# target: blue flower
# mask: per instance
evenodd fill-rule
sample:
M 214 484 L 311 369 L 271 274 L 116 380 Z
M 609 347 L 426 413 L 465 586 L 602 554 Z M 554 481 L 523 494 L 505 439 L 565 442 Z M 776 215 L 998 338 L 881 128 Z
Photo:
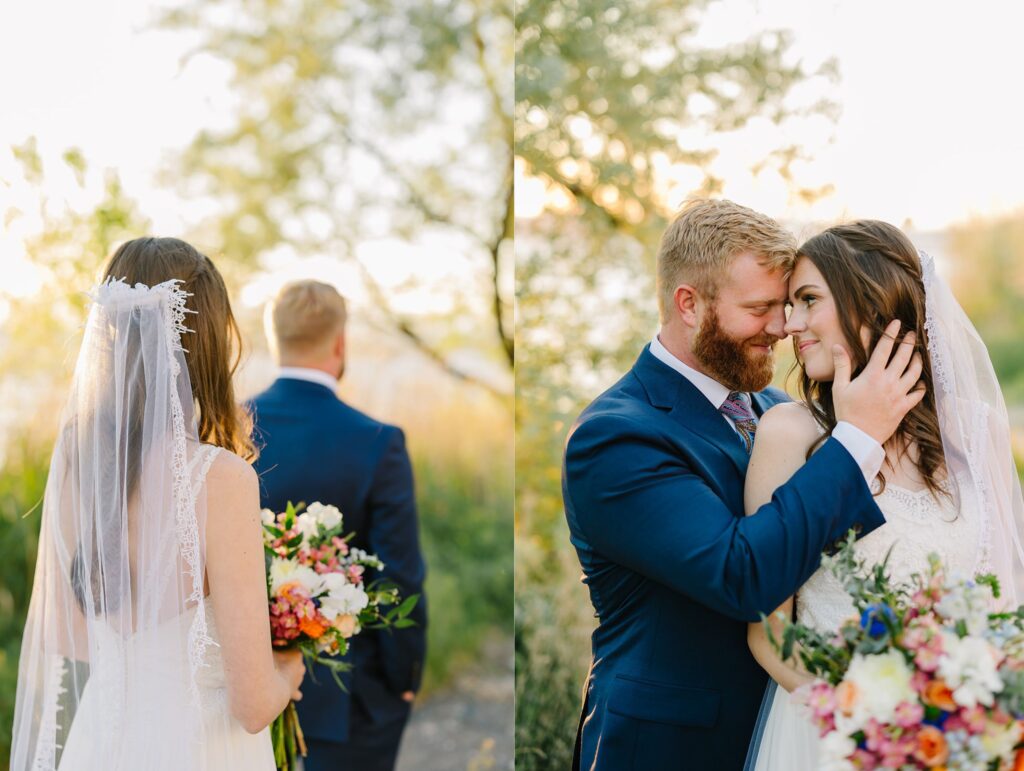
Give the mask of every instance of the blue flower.
M 875 638 L 883 637 L 887 632 L 887 628 L 883 618 L 888 618 L 891 623 L 896 623 L 896 616 L 892 608 L 887 605 L 877 603 L 868 606 L 863 612 L 861 616 L 860 623 L 861 628 L 865 630 L 870 637 Z
M 950 715 L 951 712 L 941 711 L 938 717 L 934 718 L 926 718 L 922 720 L 922 724 L 931 725 L 941 730 L 944 724 Z

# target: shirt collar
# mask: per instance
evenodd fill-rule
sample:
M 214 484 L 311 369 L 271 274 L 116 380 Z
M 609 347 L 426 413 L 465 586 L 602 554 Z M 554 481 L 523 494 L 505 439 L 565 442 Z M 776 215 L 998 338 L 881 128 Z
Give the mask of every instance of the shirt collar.
M 327 373 L 323 371 L 311 368 L 301 367 L 283 366 L 279 368 L 278 377 L 281 378 L 296 379 L 314 383 L 327 387 L 332 393 L 336 393 L 338 386 L 338 380 Z
M 651 354 L 668 366 L 682 375 L 704 395 L 716 409 L 720 409 L 730 394 L 730 389 L 705 374 L 694 369 L 683 362 L 667 350 L 656 333 L 650 345 Z

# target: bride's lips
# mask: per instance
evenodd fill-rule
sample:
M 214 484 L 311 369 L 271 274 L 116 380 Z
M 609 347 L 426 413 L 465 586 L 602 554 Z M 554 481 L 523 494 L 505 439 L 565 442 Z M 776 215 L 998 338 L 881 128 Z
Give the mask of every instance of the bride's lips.
M 808 348 L 812 346 L 817 344 L 818 341 L 814 340 L 807 340 L 799 343 L 798 348 L 799 352 L 802 353 Z

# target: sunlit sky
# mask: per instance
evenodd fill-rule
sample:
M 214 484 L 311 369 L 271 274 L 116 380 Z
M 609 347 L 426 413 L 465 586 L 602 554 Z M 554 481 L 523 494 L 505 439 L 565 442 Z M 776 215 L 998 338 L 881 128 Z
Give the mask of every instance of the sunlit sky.
M 711 44 L 747 37 L 760 29 L 787 27 L 795 34 L 794 51 L 812 66 L 830 56 L 838 60 L 840 79 L 828 91 L 843 109 L 837 124 L 812 123 L 798 139 L 815 157 L 795 169 L 800 180 L 809 185 L 832 183 L 836 191 L 810 207 L 792 201 L 785 183 L 770 171 L 756 177 L 749 172 L 764 149 L 780 139 L 774 126 L 760 122 L 732 135 L 701 138 L 722 149 L 711 168 L 726 180 L 724 194 L 775 216 L 800 221 L 868 215 L 929 230 L 972 217 L 1004 213 L 1024 206 L 1024 137 L 1018 80 L 1024 71 L 1024 47 L 1018 43 L 1024 24 L 1024 6 L 988 0 L 971 4 L 873 0 L 801 2 L 797 0 L 720 0 L 705 13 L 702 41 Z M 3 292 L 22 293 L 36 289 L 40 278 L 24 258 L 22 242 L 40 224 L 32 215 L 34 195 L 21 179 L 8 147 L 35 136 L 47 167 L 47 194 L 53 206 L 84 206 L 98 194 L 104 169 L 115 169 L 158 233 L 175 234 L 198 214 L 175 191 L 161 188 L 155 177 L 162 163 L 200 130 L 229 120 L 233 105 L 227 66 L 206 56 L 180 67 L 181 56 L 195 41 L 187 35 L 152 29 L 154 5 L 133 0 L 39 0 L 29 3 L 0 3 L 0 216 L 15 208 L 26 212 L 0 231 Z M 257 304 L 293 275 L 325 274 L 342 285 L 352 279 L 343 267 L 324 257 L 314 262 L 277 261 L 271 272 L 244 291 L 243 302 Z M 58 157 L 71 145 L 81 149 L 92 167 L 84 194 L 76 190 L 71 174 L 62 170 Z M 395 284 L 407 276 L 413 256 L 381 243 L 370 247 L 394 257 L 377 263 Z M 456 272 L 460 265 L 444 261 L 451 251 L 439 243 L 416 262 L 436 265 L 439 272 Z M 520 177 L 516 210 L 525 215 L 537 207 L 536 190 Z M 681 200 L 700 179 L 679 169 L 672 199 Z
M 789 28 L 794 34 L 793 51 L 811 66 L 834 56 L 841 78 L 827 92 L 843 110 L 837 123 L 812 122 L 800 136 L 782 136 L 766 120 L 724 137 L 686 137 L 721 149 L 711 169 L 725 180 L 724 195 L 776 217 L 797 221 L 826 221 L 848 217 L 874 217 L 902 225 L 909 219 L 917 230 L 935 230 L 973 217 L 1003 214 L 1024 207 L 1024 133 L 1021 129 L 1024 107 L 1019 96 L 1024 54 L 1019 38 L 1024 26 L 1024 5 L 986 0 L 969 4 L 914 0 L 802 1 L 794 0 L 723 0 L 711 6 L 705 16 L 701 41 L 712 44 L 745 38 L 764 28 Z M 815 155 L 812 161 L 793 170 L 807 186 L 834 184 L 835 192 L 811 206 L 793 202 L 785 182 L 771 171 L 755 178 L 749 170 L 772 143 L 796 140 Z M 517 180 L 517 213 L 534 214 L 540 205 L 539 188 L 521 176 Z M 669 202 L 679 202 L 700 182 L 699 173 L 681 170 Z
M 43 159 L 46 183 L 45 193 L 54 211 L 65 205 L 84 210 L 99 197 L 105 169 L 117 170 L 128 195 L 138 201 L 140 210 L 153 221 L 153 233 L 173 236 L 203 215 L 202 203 L 190 204 L 175 190 L 162 187 L 157 177 L 160 169 L 201 130 L 229 123 L 235 100 L 229 88 L 230 67 L 210 56 L 197 56 L 182 67 L 181 58 L 197 41 L 195 34 L 158 30 L 153 23 L 158 3 L 133 0 L 38 0 L 30 3 L 0 3 L 0 223 L 13 208 L 23 212 L 0 230 L 0 320 L 3 316 L 3 295 L 35 292 L 43 279 L 24 254 L 24 239 L 41 226 L 36 207 L 38 192 L 25 182 L 9 148 L 35 136 Z M 465 274 L 465 251 L 448 239 L 428 235 L 413 247 L 396 239 L 360 244 L 361 253 L 384 288 L 395 286 L 417 275 L 431 283 Z M 243 305 L 258 305 L 270 297 L 282 283 L 297 277 L 313 276 L 335 283 L 358 304 L 358 271 L 331 256 L 298 259 L 282 254 L 269 256 L 267 270 L 240 292 Z M 450 298 L 424 290 L 403 292 L 399 302 L 404 312 L 442 311 Z M 91 168 L 83 192 L 59 158 L 71 146 L 81 149 Z M 163 0 L 163 5 L 179 6 L 184 3 Z

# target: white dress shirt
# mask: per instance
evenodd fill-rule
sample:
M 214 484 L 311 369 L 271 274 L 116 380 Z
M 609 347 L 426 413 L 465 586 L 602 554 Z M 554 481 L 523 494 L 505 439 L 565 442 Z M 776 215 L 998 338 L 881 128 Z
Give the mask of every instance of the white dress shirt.
M 330 389 L 332 393 L 336 393 L 338 386 L 338 380 L 322 370 L 304 367 L 283 366 L 279 368 L 278 377 L 283 378 L 302 380 L 322 385 Z
M 872 486 L 885 458 L 885 453 L 881 445 L 864 432 L 849 422 L 839 421 L 831 434 L 850 454 L 861 470 L 868 485 Z M 730 389 L 705 374 L 690 367 L 668 351 L 660 341 L 656 333 L 651 343 L 650 351 L 657 359 L 682 375 L 690 382 L 709 400 L 716 410 L 720 409 L 728 397 Z M 738 430 L 733 422 L 724 413 L 720 413 L 733 430 Z M 741 397 L 752 407 L 750 394 L 740 393 Z

